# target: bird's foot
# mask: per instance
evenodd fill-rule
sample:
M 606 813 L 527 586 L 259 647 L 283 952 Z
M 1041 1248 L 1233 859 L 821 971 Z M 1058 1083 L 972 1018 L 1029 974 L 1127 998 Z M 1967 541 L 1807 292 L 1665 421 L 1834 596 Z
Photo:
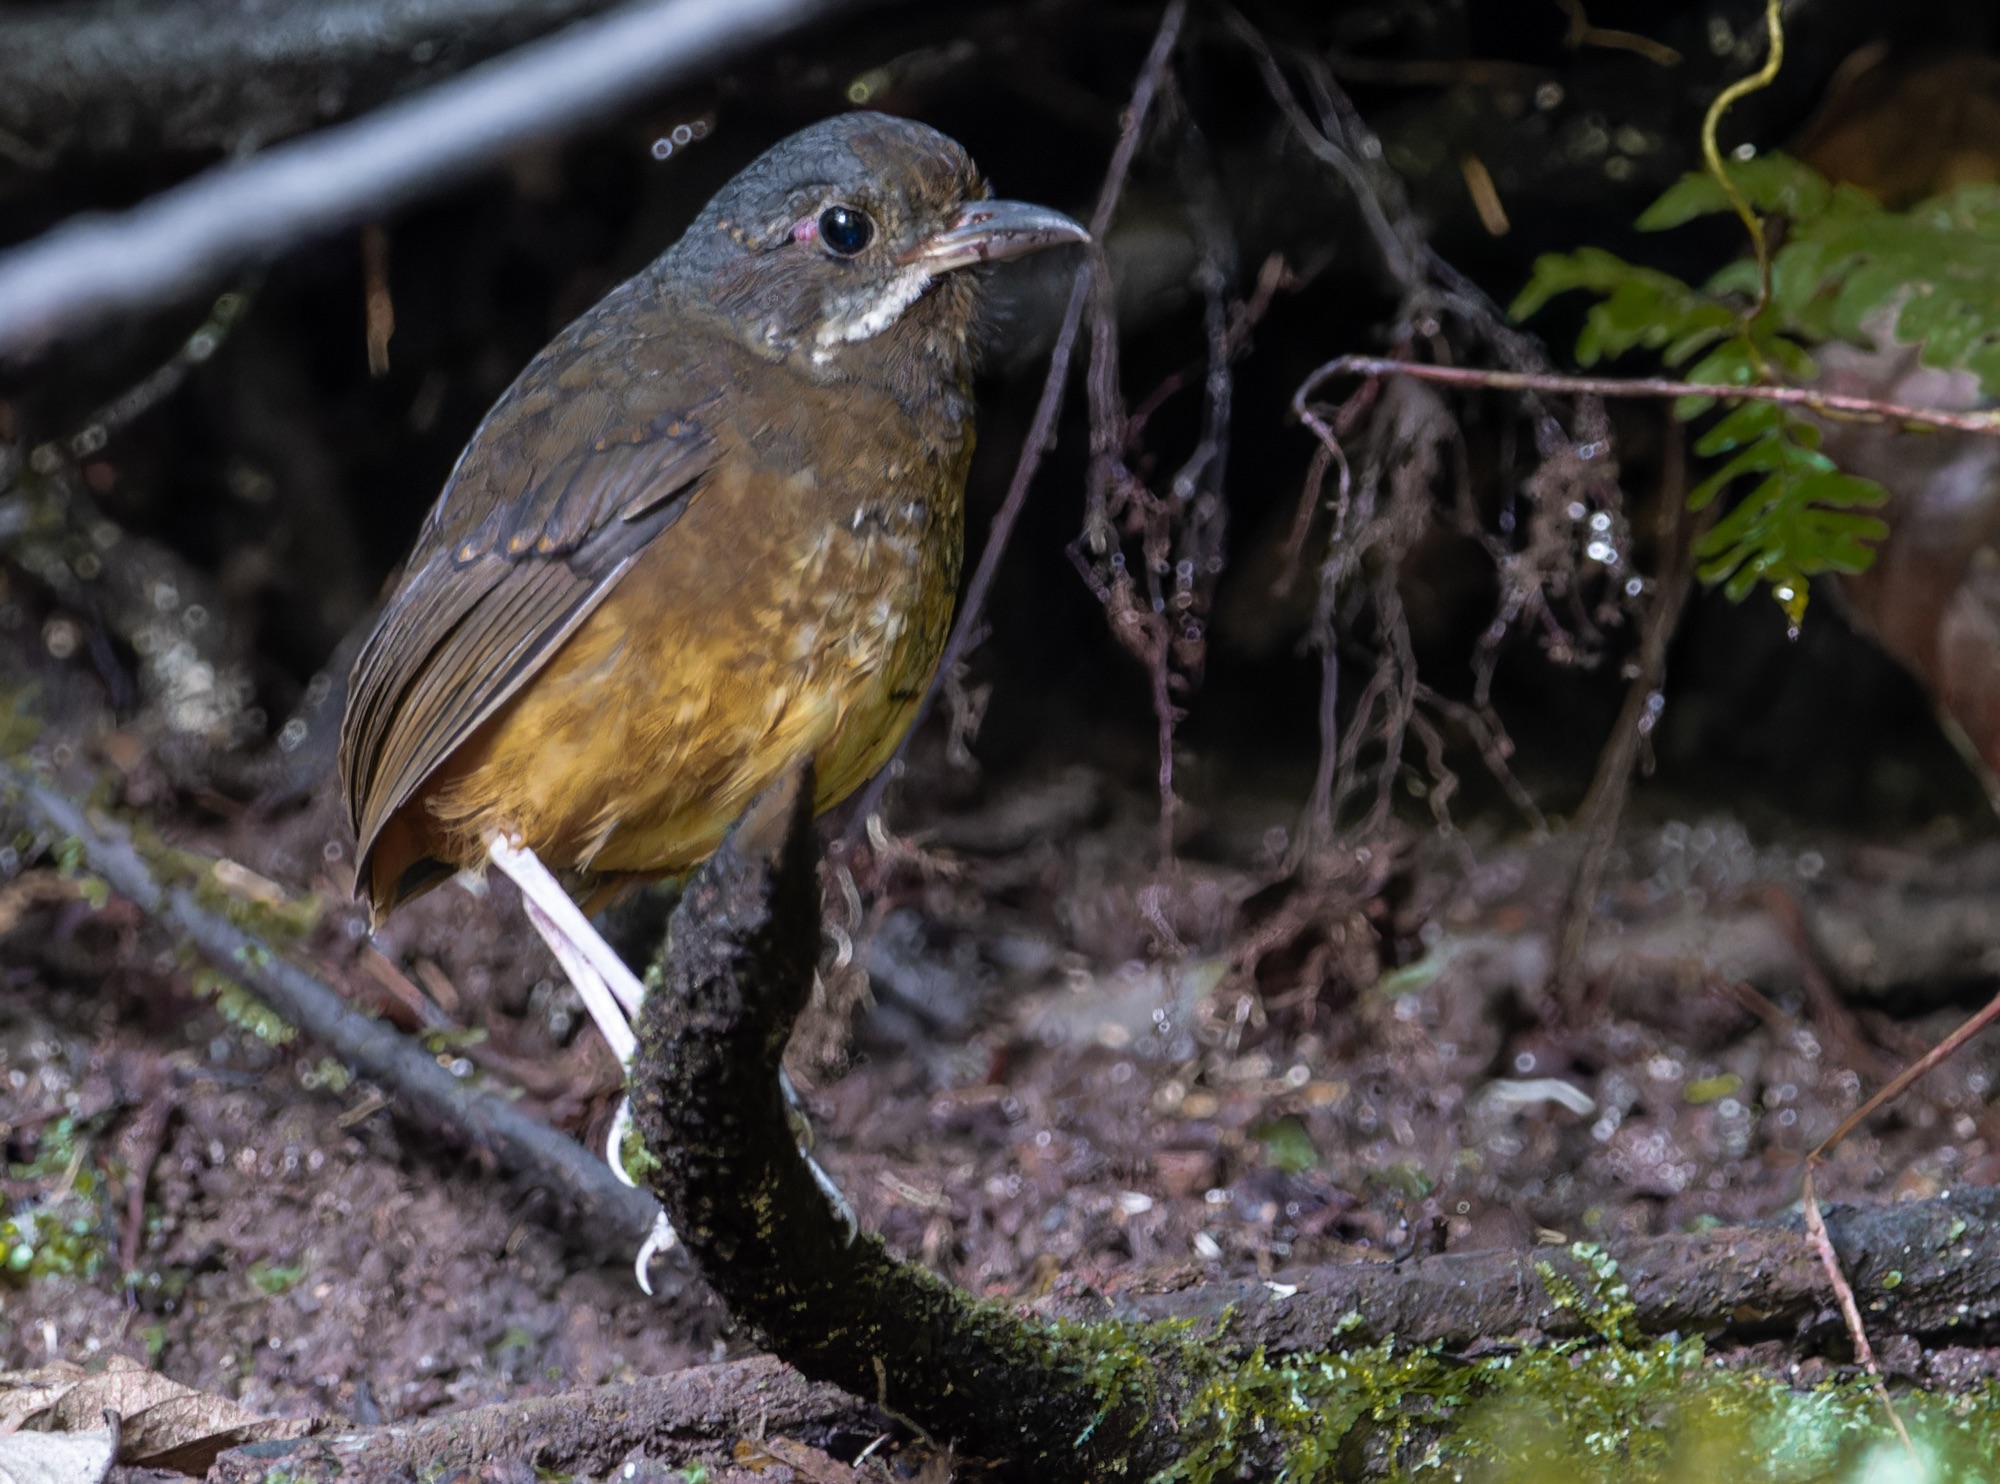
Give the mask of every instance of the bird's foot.
M 649 1270 L 654 1261 L 678 1245 L 678 1236 L 664 1210 L 656 1214 L 652 1228 L 635 1257 L 634 1274 L 638 1287 L 649 1297 L 653 1296 Z M 621 1097 L 607 1136 L 605 1155 L 607 1164 L 618 1179 L 627 1186 L 637 1188 L 638 1184 L 626 1166 L 624 1155 L 626 1139 L 632 1130 L 630 1097 Z
M 634 1274 L 638 1287 L 649 1297 L 655 1296 L 650 1279 L 650 1268 L 655 1261 L 678 1245 L 678 1235 L 663 1210 L 657 1214 L 652 1228 L 635 1257 Z
M 527 915 L 571 981 L 622 1067 L 629 1067 L 637 1042 L 631 1026 L 645 992 L 639 979 L 597 931 L 538 857 L 497 831 L 486 839 L 489 860 L 515 882 L 522 894 Z M 814 1133 L 797 1089 L 781 1067 L 778 1077 L 795 1141 L 815 1181 L 852 1243 L 858 1234 L 856 1215 L 834 1182 L 812 1156 Z M 623 1145 L 631 1126 L 629 1099 L 621 1099 L 608 1136 L 606 1159 L 613 1172 L 627 1185 L 637 1184 L 623 1163 Z M 678 1239 L 663 1213 L 637 1256 L 639 1287 L 651 1294 L 647 1269 L 653 1259 L 674 1246 Z
M 801 1149 L 801 1154 L 815 1183 L 827 1201 L 836 1219 L 844 1230 L 843 1246 L 852 1246 L 859 1234 L 858 1219 L 852 1207 L 831 1177 L 811 1154 Z
M 786 1107 L 787 1118 L 797 1148 L 819 1189 L 828 1202 L 845 1233 L 845 1245 L 852 1245 L 859 1233 L 858 1220 L 850 1204 L 831 1177 L 814 1157 L 815 1135 L 804 1100 L 782 1065 L 777 1076 Z
M 828 1202 L 845 1233 L 845 1245 L 852 1245 L 859 1233 L 858 1219 L 843 1193 L 813 1155 L 814 1133 L 802 1098 L 787 1074 L 780 1068 L 779 1080 L 794 1141 L 817 1187 Z M 607 1137 L 606 1160 L 613 1172 L 624 1184 L 637 1188 L 637 1183 L 624 1163 L 625 1142 L 632 1128 L 629 1098 L 621 1098 Z M 648 1272 L 651 1262 L 678 1244 L 678 1236 L 662 1211 L 636 1259 L 636 1277 L 642 1290 L 652 1295 Z
M 628 1187 L 638 1188 L 638 1184 L 624 1164 L 624 1143 L 632 1128 L 630 1097 L 621 1096 L 607 1136 L 605 1155 L 607 1163 L 617 1178 Z

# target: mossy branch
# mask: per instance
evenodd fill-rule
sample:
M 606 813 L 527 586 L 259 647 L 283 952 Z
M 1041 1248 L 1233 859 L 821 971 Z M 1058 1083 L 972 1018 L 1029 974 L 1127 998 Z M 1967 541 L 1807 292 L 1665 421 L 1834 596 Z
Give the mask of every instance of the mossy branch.
M 1511 1384 L 1500 1372 L 1457 1375 L 1446 1352 L 1513 1337 L 1538 1355 L 1594 1344 L 1684 1367 L 1666 1334 L 1840 1342 L 1817 1265 L 1793 1228 L 1772 1227 L 1646 1238 L 1618 1249 L 1445 1254 L 1396 1264 L 1357 1263 L 1130 1297 L 1063 1291 L 1033 1314 L 971 1299 L 924 1270 L 895 1260 L 873 1235 L 851 1238 L 796 1147 L 778 1086 L 778 1064 L 793 1022 L 807 1000 L 820 947 L 819 889 L 807 775 L 800 773 L 760 800 L 689 886 L 671 926 L 661 982 L 643 1007 L 632 1075 L 636 1126 L 656 1166 L 650 1181 L 708 1283 L 762 1343 L 810 1379 L 833 1383 L 962 1451 L 1000 1462 L 1017 1479 L 1149 1478 L 1316 1477 L 1300 1459 L 1342 1460 L 1366 1433 L 1394 1451 L 1456 1425 L 1457 1409 Z M 1956 1342 L 2000 1322 L 2000 1193 L 1978 1191 L 1917 1205 L 1842 1210 L 1831 1219 L 1832 1239 L 1879 1323 L 1928 1340 Z
M 778 1085 L 779 1060 L 794 1021 L 808 1000 L 820 947 L 819 890 L 808 772 L 802 770 L 761 798 L 689 884 L 670 927 L 661 985 L 649 994 L 638 1023 L 639 1047 L 630 1071 L 635 1124 L 656 1164 L 650 1183 L 712 1288 L 767 1347 L 812 1379 L 832 1382 L 967 1452 L 1008 1462 L 1016 1478 L 1050 1480 L 1153 1473 L 1171 1457 L 1174 1380 L 1141 1355 L 1093 1334 L 975 1301 L 924 1270 L 895 1260 L 873 1234 L 853 1237 L 821 1191 L 793 1139 Z

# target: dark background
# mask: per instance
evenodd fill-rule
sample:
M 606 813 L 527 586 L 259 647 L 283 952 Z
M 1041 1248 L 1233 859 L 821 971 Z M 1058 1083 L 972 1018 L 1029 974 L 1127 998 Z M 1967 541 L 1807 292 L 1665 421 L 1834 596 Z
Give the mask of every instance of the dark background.
M 221 352 L 98 457 L 89 483 L 104 512 L 214 576 L 273 732 L 381 587 L 482 412 L 527 358 L 572 316 L 667 245 L 715 186 L 777 137 L 856 98 L 931 122 L 963 141 L 1002 192 L 1086 213 L 1156 17 L 1152 7 L 1050 3 L 1018 6 L 875 5 L 846 14 L 606 127 L 526 155 L 385 222 L 396 324 L 386 376 L 370 376 L 363 337 L 363 252 L 352 233 L 309 244 L 244 279 L 254 304 Z M 1628 50 L 1569 46 L 1559 5 L 1408 3 L 1250 6 L 1261 28 L 1361 62 L 1347 83 L 1444 252 L 1504 305 L 1538 253 L 1590 242 L 1698 278 L 1741 248 L 1726 219 L 1652 238 L 1629 227 L 1643 206 L 1692 162 L 1700 112 L 1719 81 L 1745 70 L 1733 43 L 1761 28 L 1761 5 L 1730 0 L 1708 6 L 1597 3 L 1589 20 L 1667 41 L 1686 59 L 1670 70 Z M 1269 251 L 1319 272 L 1300 294 L 1283 296 L 1238 370 L 1228 492 L 1231 564 L 1217 598 L 1216 646 L 1182 732 L 1182 785 L 1197 802 L 1240 785 L 1305 792 L 1315 751 L 1318 663 L 1299 649 L 1305 615 L 1267 598 L 1270 547 L 1289 523 L 1310 441 L 1285 415 L 1291 388 L 1322 359 L 1375 344 L 1394 301 L 1340 185 L 1286 140 L 1246 54 L 1198 7 L 1184 51 L 1185 108 L 1216 150 L 1237 238 L 1239 293 Z M 1983 830 L 1982 796 L 1934 727 L 1922 692 L 1820 601 L 1795 644 L 1768 601 L 1734 607 L 1711 595 L 1696 601 L 1675 649 L 1658 779 L 1670 796 L 1725 802 L 1769 828 L 1790 818 L 1898 831 L 1947 815 Z M 1147 688 L 1063 552 L 1080 525 L 1086 428 L 1074 386 L 1070 407 L 1002 573 L 973 678 L 995 685 L 977 750 L 993 784 L 1019 768 L 1082 753 L 1142 781 L 1154 765 Z M 1843 59 L 1877 41 L 1901 62 L 1992 48 L 2000 18 L 1977 0 L 1897 8 L 1822 0 L 1797 10 L 1779 83 L 1732 113 L 1725 137 L 1777 148 L 1806 128 Z M 1141 155 L 1113 241 L 1123 281 L 1124 384 L 1130 402 L 1201 357 L 1200 306 L 1181 279 L 1188 233 L 1173 172 L 1157 148 Z M 1495 699 L 1523 750 L 1517 766 L 1548 808 L 1564 812 L 1579 796 L 1623 689 L 1612 664 L 1587 673 L 1551 666 L 1531 640 L 1510 640 Z M 206 300 L 93 335 L 0 377 L 14 432 L 27 446 L 64 434 L 166 356 L 207 310 Z M 1061 286 L 1044 275 L 997 282 L 967 536 L 976 550 L 1019 450 Z M 74 142 L 50 170 L 0 164 L 0 237 L 19 242 L 74 212 L 127 206 L 221 157 L 139 138 L 112 149 Z M 1426 677 L 1451 694 L 1469 686 L 1468 654 L 1491 605 L 1491 575 L 1472 551 L 1441 538 L 1420 550 L 1403 579 Z M 1519 63 L 1525 83 L 1445 86 L 1371 80 L 1365 66 L 1467 57 Z M 1620 407 L 1628 496 L 1643 509 L 1656 479 L 1657 410 Z M 1456 165 L 1472 147 L 1498 180 L 1513 231 L 1497 239 L 1481 229 Z M 1195 439 L 1199 392 L 1185 391 L 1153 418 L 1148 445 L 1167 468 Z M 116 632 L 85 651 L 115 703 L 132 702 Z M 1582 306 L 1560 302 L 1534 325 L 1563 360 Z M 1500 435 L 1501 409 L 1462 404 L 1474 457 Z M 697 119 L 710 134 L 658 162 L 652 142 Z M 1468 756 L 1466 810 L 1498 805 Z M 980 786 L 957 776 L 936 781 L 954 799 Z M 382 96 L 424 80 L 408 74 L 373 84 Z

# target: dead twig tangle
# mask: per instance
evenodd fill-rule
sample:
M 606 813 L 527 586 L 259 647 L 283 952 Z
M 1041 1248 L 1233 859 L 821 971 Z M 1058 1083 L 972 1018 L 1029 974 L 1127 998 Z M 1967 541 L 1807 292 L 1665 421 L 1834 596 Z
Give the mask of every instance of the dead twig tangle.
M 1439 517 L 1437 487 L 1448 468 L 1463 468 L 1462 435 L 1443 403 L 1373 379 L 1337 408 L 1314 400 L 1324 379 L 1307 378 L 1293 397 L 1293 412 L 1317 440 L 1288 549 L 1304 557 L 1329 473 L 1339 471 L 1309 642 L 1322 658 L 1321 762 L 1287 861 L 1294 870 L 1329 849 L 1375 838 L 1388 826 L 1395 784 L 1405 777 L 1428 798 L 1440 829 L 1450 830 L 1448 802 L 1458 782 L 1444 762 L 1446 731 L 1471 742 L 1505 791 L 1539 829 L 1542 814 L 1506 763 L 1513 747 L 1488 697 L 1499 646 L 1510 633 L 1532 629 L 1557 663 L 1593 663 L 1603 648 L 1602 632 L 1635 597 L 1622 569 L 1624 504 L 1604 408 L 1587 394 L 1577 396 L 1567 427 L 1526 387 L 1523 402 L 1539 464 L 1520 484 L 1531 504 L 1523 520 L 1509 504 L 1487 521 L 1461 489 L 1453 524 L 1489 554 L 1500 580 L 1499 604 L 1477 647 L 1473 696 L 1450 700 L 1419 679 L 1398 584 L 1403 560 Z M 1247 49 L 1290 132 L 1349 191 L 1401 301 L 1389 338 L 1406 353 L 1422 343 L 1486 352 L 1524 376 L 1551 371 L 1540 342 L 1513 328 L 1490 298 L 1436 253 L 1374 137 L 1322 58 L 1298 48 L 1281 54 L 1234 10 L 1224 13 L 1230 34 Z M 1357 649 L 1374 668 L 1343 722 L 1340 690 L 1343 648 Z M 1343 807 L 1362 790 L 1366 769 L 1374 769 L 1371 804 L 1349 830 Z M 1595 576 L 1584 557 L 1599 517 L 1610 536 Z M 1425 778 L 1405 772 L 1404 748 L 1412 735 L 1423 744 Z M 1288 65 L 1303 83 L 1310 114 L 1287 72 Z
M 1004 499 L 993 520 L 930 687 L 893 760 L 876 775 L 852 807 L 849 844 L 861 837 L 868 819 L 879 812 L 883 796 L 914 736 L 921 728 L 943 686 L 952 678 L 982 629 L 985 602 L 1042 459 L 1053 443 L 1075 343 L 1098 276 L 1098 253 L 1094 250 L 1078 267 L 1051 355 L 1042 390 Z M 1187 0 L 1170 0 L 1121 120 L 1121 131 L 1088 225 L 1093 243 L 1101 246 L 1117 206 L 1155 99 L 1160 90 L 1186 18 Z

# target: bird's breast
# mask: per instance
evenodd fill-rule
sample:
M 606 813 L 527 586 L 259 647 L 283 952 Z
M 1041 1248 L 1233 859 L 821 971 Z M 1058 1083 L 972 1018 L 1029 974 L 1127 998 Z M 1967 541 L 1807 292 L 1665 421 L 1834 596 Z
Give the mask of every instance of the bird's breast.
M 724 433 L 731 441 L 679 520 L 642 551 L 603 602 L 476 741 L 430 807 L 434 816 L 463 837 L 500 824 L 518 834 L 554 864 L 603 872 L 653 874 L 684 869 L 706 855 L 750 798 L 803 756 L 815 759 L 822 806 L 841 798 L 887 761 L 913 717 L 945 644 L 961 564 L 963 483 L 969 435 L 948 460 L 928 456 L 890 416 L 858 417 L 835 435 L 802 439 L 789 408 L 775 408 Z

